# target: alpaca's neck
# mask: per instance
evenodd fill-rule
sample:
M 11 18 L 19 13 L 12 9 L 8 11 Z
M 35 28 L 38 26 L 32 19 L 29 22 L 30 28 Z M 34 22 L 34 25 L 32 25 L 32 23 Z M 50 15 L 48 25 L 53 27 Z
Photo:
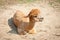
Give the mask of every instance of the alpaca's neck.
M 33 18 L 29 18 L 29 26 L 31 30 L 34 26 L 35 22 Z
M 35 22 L 33 18 L 31 18 L 33 17 L 29 18 L 29 25 L 26 27 L 25 28 L 26 32 L 27 31 L 31 30 L 34 26 Z

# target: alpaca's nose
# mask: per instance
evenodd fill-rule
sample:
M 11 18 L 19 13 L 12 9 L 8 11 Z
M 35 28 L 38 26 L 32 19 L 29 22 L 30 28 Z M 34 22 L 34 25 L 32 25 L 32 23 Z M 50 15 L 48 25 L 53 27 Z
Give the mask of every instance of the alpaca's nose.
M 42 17 L 38 19 L 40 20 L 38 21 L 42 22 L 44 18 Z

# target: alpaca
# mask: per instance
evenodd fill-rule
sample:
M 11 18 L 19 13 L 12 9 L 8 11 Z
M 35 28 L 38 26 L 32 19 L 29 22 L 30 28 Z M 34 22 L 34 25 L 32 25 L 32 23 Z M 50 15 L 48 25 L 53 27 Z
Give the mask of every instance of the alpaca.
M 34 27 L 35 22 L 39 21 L 37 22 L 42 21 L 43 18 L 38 18 L 39 13 L 40 15 L 40 10 L 36 9 L 32 9 L 28 15 L 26 17 L 23 12 L 19 11 L 20 10 L 16 11 L 16 12 L 13 17 L 13 21 L 17 28 L 18 33 L 20 34 L 24 34 L 28 33 L 32 34 L 36 33 L 36 29 L 35 31 Z

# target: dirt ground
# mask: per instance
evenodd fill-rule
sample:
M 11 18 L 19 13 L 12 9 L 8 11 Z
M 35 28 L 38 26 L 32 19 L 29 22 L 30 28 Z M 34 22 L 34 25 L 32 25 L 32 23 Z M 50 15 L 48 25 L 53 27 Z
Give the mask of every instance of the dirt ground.
M 42 1 L 38 1 L 29 3 L 18 3 L 14 1 L 14 3 L 12 0 L 12 3 L 8 2 L 6 4 L 5 0 L 3 3 L 3 0 L 1 5 L 0 3 L 0 40 L 60 40 L 60 2 L 53 0 L 48 1 L 50 0 L 44 0 L 46 1 L 43 0 Z M 18 35 L 15 27 L 12 21 L 12 19 L 11 19 L 16 11 L 16 10 L 20 10 L 24 12 L 26 16 L 27 14 L 28 16 L 28 12 L 29 13 L 31 9 L 34 9 L 32 8 L 36 8 L 40 9 L 41 13 L 41 16 L 45 19 L 41 22 L 36 22 L 35 27 L 37 31 L 37 33 L 35 34 L 28 34 L 28 33 L 25 35 Z M 0 0 L 0 2 L 1 2 L 1 1 Z M 5 3 L 4 4 L 4 2 L 5 2 Z

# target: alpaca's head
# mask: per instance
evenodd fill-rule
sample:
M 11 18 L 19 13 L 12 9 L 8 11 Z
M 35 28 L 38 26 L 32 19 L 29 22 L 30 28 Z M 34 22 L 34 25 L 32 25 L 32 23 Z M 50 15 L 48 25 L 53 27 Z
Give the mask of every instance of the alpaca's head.
M 43 19 L 44 18 L 39 18 L 38 14 L 39 15 L 40 14 L 40 10 L 38 9 L 32 9 L 28 15 L 28 16 L 30 19 L 30 21 L 35 21 L 33 22 L 38 21 L 42 21 Z

